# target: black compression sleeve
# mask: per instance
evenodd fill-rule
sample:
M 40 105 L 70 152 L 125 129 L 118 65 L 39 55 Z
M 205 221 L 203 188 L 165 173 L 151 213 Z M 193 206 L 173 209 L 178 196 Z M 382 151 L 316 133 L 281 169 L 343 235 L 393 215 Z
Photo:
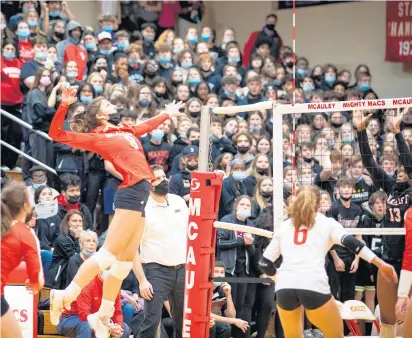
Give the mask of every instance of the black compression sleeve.
M 346 234 L 342 237 L 341 242 L 347 249 L 356 254 L 360 254 L 359 253 L 365 245 L 364 243 L 353 236 L 349 234 Z
M 276 273 L 276 268 L 275 263 L 268 259 L 263 255 L 262 256 L 259 261 L 259 267 L 262 272 L 271 277 L 272 275 L 273 277 Z

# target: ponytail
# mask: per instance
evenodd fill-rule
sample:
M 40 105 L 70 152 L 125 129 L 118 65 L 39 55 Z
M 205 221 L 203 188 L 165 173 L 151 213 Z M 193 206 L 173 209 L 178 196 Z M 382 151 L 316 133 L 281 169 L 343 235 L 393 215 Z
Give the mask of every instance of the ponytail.
M 310 186 L 300 190 L 297 195 L 295 200 L 289 205 L 288 210 L 289 215 L 296 230 L 298 230 L 301 225 L 306 225 L 309 229 L 313 227 L 315 223 L 315 219 L 317 212 L 319 208 L 320 200 L 320 192 L 318 188 L 314 186 Z
M 10 211 L 7 205 L 2 200 L 1 205 L 1 239 L 2 239 L 11 231 L 12 223 L 12 216 Z
M 74 132 L 81 133 L 88 133 L 100 125 L 97 120 L 97 115 L 99 114 L 102 101 L 106 98 L 100 96 L 91 101 L 85 108 L 85 112 L 75 115 L 70 122 L 70 127 Z

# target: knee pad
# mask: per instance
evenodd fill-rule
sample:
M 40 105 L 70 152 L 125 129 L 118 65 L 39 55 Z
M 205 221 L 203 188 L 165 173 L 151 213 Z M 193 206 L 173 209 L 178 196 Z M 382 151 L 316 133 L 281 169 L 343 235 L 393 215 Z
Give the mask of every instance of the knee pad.
M 116 260 L 109 271 L 110 274 L 117 279 L 122 280 L 124 280 L 128 275 L 133 266 L 133 262 L 129 261 L 120 261 Z
M 116 261 L 116 257 L 111 253 L 102 247 L 97 253 L 90 258 L 95 260 L 101 270 L 105 270 L 113 265 Z
M 380 334 L 379 338 L 396 338 L 396 333 L 397 325 L 392 325 L 381 323 Z

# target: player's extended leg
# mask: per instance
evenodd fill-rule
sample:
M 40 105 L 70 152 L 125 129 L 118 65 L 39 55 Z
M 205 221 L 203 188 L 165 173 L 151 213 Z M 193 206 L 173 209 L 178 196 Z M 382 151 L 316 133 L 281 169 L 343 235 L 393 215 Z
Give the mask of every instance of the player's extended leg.
M 77 298 L 83 288 L 101 271 L 110 267 L 116 262 L 116 258 L 127 246 L 132 240 L 136 240 L 134 234 L 140 234 L 141 237 L 145 222 L 141 212 L 137 211 L 122 209 L 116 209 L 112 223 L 110 224 L 106 238 L 102 248 L 93 256 L 82 264 L 75 277 L 68 287 L 64 290 L 60 291 L 56 290 L 52 290 L 51 295 L 50 316 L 53 324 L 57 325 L 59 321 L 60 313 L 63 307 L 70 308 L 70 304 Z M 112 298 L 114 302 L 116 297 Z
M 306 315 L 310 322 L 318 327 L 322 332 L 326 338 L 344 338 L 343 327 L 343 322 L 341 316 L 340 311 L 336 302 L 333 296 L 330 300 L 320 307 L 316 309 L 312 310 L 306 310 Z
M 285 337 L 290 338 L 302 338 L 303 334 L 303 318 L 302 320 L 303 312 L 301 306 L 291 311 L 282 309 L 279 305 L 277 306 L 282 325 Z
M 412 338 L 412 299 L 409 299 L 408 304 L 407 312 L 406 313 L 403 322 L 403 338 Z
M 102 337 L 108 337 L 108 325 L 114 312 L 114 303 L 120 291 L 123 280 L 127 277 L 133 266 L 133 261 L 138 251 L 144 229 L 144 223 L 143 226 L 133 226 L 134 234 L 132 233 L 129 237 L 130 241 L 121 253 L 117 255 L 116 260 L 110 268 L 108 276 L 104 281 L 102 302 L 98 312 L 88 316 L 88 320 L 91 327 L 95 332 L 97 338 Z M 144 221 L 144 216 L 139 219 Z
M 378 273 L 377 282 L 377 293 L 378 301 L 380 309 L 381 325 L 380 338 L 396 338 L 396 321 L 395 308 L 397 300 L 397 285 L 389 281 L 382 277 L 380 273 Z

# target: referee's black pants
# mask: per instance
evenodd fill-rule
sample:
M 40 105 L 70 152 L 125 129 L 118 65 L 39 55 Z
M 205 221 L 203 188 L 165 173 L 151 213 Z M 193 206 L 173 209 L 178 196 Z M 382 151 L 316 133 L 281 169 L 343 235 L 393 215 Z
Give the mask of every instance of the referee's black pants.
M 182 330 L 184 301 L 185 279 L 185 267 L 183 264 L 177 267 L 169 267 L 154 263 L 143 264 L 143 268 L 147 279 L 153 287 L 153 297 L 151 301 L 144 300 L 144 319 L 140 331 L 136 338 L 155 338 L 162 313 L 163 302 L 169 300 L 170 303 L 174 328 L 174 338 L 182 338 Z

